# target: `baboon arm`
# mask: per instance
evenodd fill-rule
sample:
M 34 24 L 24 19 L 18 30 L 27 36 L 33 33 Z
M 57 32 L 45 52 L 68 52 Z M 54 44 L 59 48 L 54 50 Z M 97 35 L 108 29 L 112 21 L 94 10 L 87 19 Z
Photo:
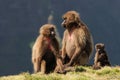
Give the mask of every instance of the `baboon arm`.
M 50 46 L 53 53 L 56 57 L 58 57 L 59 51 L 60 50 L 56 50 L 54 46 L 50 45 L 52 46 Z
M 38 51 L 40 55 L 39 54 L 40 61 L 41 63 L 42 58 L 45 54 L 47 50 L 48 46 L 49 45 L 45 44 L 45 41 L 42 41 L 41 44 L 39 51 Z
M 41 61 L 41 60 L 45 52 L 46 48 L 45 41 L 44 41 L 42 36 L 39 36 L 36 41 L 33 47 L 33 51 L 32 58 L 35 59 L 33 58 L 39 59 L 40 63 Z
M 52 39 L 50 46 L 51 51 L 52 51 L 56 58 L 59 58 L 60 57 L 59 50 L 59 44 L 56 38 L 54 39 Z
M 98 60 L 98 57 L 99 53 L 96 53 L 95 56 L 94 60 L 94 64 L 96 64 Z
M 62 50 L 62 58 L 64 59 L 66 55 L 65 45 L 63 45 Z
M 81 50 L 78 46 L 78 49 L 77 47 L 70 61 L 67 65 L 67 66 L 71 66 L 74 62 L 80 55 Z
M 66 55 L 66 48 L 65 50 L 66 44 L 66 37 L 67 33 L 65 32 L 64 31 L 64 35 L 62 43 L 62 58 L 64 59 Z
M 68 64 L 66 65 L 70 66 L 73 65 L 74 62 L 77 58 L 78 60 L 78 58 L 81 54 L 81 50 L 82 50 L 80 46 L 79 38 L 76 38 L 75 41 L 75 46 L 76 48 Z

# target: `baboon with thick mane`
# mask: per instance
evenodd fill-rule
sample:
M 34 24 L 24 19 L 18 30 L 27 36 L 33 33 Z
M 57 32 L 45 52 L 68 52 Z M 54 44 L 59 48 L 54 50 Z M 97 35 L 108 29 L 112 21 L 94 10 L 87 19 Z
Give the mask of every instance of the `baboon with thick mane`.
M 64 32 L 62 44 L 62 56 L 65 66 L 83 65 L 86 65 L 88 62 L 90 57 L 93 50 L 93 41 L 92 36 L 88 28 L 82 21 L 80 18 L 79 13 L 75 11 L 70 11 L 66 12 L 63 16 L 63 20 L 62 25 L 66 30 Z
M 32 61 L 34 69 L 34 71 L 35 73 L 41 71 L 43 73 L 50 73 L 50 72 L 55 70 L 56 69 L 55 67 L 57 67 L 58 71 L 59 69 L 59 72 L 63 72 L 62 58 L 61 57 L 59 53 L 59 44 L 56 38 L 56 33 L 55 29 L 56 29 L 55 25 L 50 24 L 46 24 L 41 27 L 39 33 L 40 31 L 40 34 L 37 38 L 33 46 L 32 51 Z
M 108 59 L 107 52 L 105 50 L 105 45 L 102 43 L 97 43 L 95 46 L 96 52 L 95 56 L 94 61 L 93 69 L 100 69 L 102 67 L 107 66 L 111 66 L 111 65 Z

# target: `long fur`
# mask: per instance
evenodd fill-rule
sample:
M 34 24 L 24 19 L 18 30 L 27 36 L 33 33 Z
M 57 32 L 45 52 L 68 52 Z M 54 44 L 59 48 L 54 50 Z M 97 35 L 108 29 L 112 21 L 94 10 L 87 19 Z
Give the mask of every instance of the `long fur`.
M 74 64 L 83 65 L 87 64 L 92 53 L 93 49 L 93 39 L 91 34 L 88 28 L 83 22 L 80 18 L 79 13 L 78 13 L 75 11 L 70 11 L 66 12 L 63 16 L 63 18 L 64 20 L 62 24 L 63 26 L 66 30 L 65 29 L 63 39 L 62 46 L 63 44 L 62 49 L 62 54 L 63 60 L 67 54 L 68 56 L 68 54 L 72 56 L 72 55 L 76 57 L 70 57 L 72 58 L 68 57 L 70 58 L 69 62 L 66 62 L 71 65 L 71 61 Z M 71 48 L 74 47 L 76 48 L 74 52 L 72 53 L 67 53 L 66 51 L 70 49 L 66 48 L 66 45 L 68 45 L 70 46 Z M 74 46 L 69 45 L 70 44 L 72 43 L 66 44 L 69 42 L 68 39 L 68 38 L 71 34 L 73 38 L 72 40 L 73 40 L 76 42 L 72 45 L 76 45 Z

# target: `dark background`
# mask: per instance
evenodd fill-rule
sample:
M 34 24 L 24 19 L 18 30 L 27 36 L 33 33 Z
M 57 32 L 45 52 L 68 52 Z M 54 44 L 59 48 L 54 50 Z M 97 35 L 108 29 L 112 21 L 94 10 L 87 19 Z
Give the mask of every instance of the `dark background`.
M 0 76 L 5 75 L 20 74 L 18 73 L 24 72 L 28 72 L 32 73 L 33 69 L 32 70 L 31 55 L 31 43 L 35 41 L 35 40 L 38 35 L 38 33 L 39 27 L 48 22 L 48 18 L 50 14 L 51 15 L 55 18 L 53 18 L 53 23 L 56 25 L 61 38 L 62 38 L 63 34 L 64 28 L 61 27 L 62 18 L 61 17 L 66 11 L 71 10 L 75 10 L 79 12 L 82 20 L 86 23 L 90 30 L 93 36 L 94 42 L 94 44 L 101 42 L 105 44 L 106 45 L 106 49 L 108 53 L 109 59 L 111 62 L 112 66 L 119 65 L 120 63 L 120 54 L 119 56 L 120 48 L 119 49 L 120 41 L 120 31 L 119 33 L 120 27 L 120 0 L 0 0 Z M 93 54 L 91 59 L 90 64 L 93 64 L 93 60 L 94 54 Z

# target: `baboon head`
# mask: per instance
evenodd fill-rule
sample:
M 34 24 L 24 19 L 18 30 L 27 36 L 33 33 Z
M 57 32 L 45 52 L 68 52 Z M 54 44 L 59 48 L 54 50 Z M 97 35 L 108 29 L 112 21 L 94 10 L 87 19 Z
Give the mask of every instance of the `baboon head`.
M 96 51 L 103 51 L 105 47 L 106 46 L 102 43 L 98 43 L 95 45 Z
M 50 24 L 47 24 L 43 25 L 40 29 L 40 31 L 39 31 L 41 35 L 43 35 L 47 37 L 55 37 L 56 33 L 55 29 L 56 29 L 55 25 Z
M 65 13 L 62 18 L 63 18 L 62 26 L 65 28 L 69 28 L 73 26 L 73 25 L 76 26 L 80 23 L 80 18 L 79 13 L 78 13 L 75 11 L 69 11 Z

